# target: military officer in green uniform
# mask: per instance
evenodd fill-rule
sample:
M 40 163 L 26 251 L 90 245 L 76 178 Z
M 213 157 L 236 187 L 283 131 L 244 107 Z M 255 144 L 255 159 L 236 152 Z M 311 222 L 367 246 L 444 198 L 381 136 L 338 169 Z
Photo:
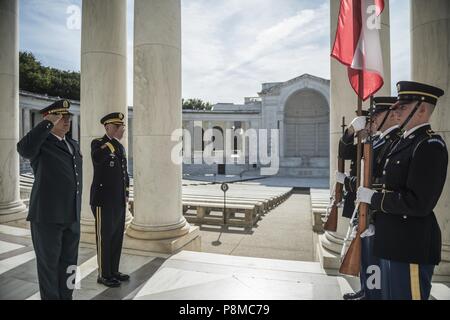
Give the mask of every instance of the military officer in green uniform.
M 433 211 L 441 195 L 446 180 L 448 161 L 448 153 L 444 139 L 432 131 L 429 121 L 439 99 L 444 93 L 441 89 L 422 83 L 404 81 L 398 83 L 398 102 L 392 107 L 404 131 L 403 136 L 389 152 L 386 158 L 382 174 L 382 192 L 360 187 L 357 193 L 357 200 L 370 204 L 371 209 L 376 212 L 375 225 L 374 254 L 380 258 L 382 293 L 383 299 L 404 299 L 425 300 L 429 299 L 432 275 L 435 267 L 441 261 L 441 232 Z
M 120 272 L 119 268 L 124 230 L 126 210 L 129 193 L 129 179 L 127 165 L 127 158 L 124 146 L 120 143 L 125 131 L 124 115 L 120 113 L 113 113 L 105 116 L 100 122 L 104 126 L 106 133 L 103 137 L 92 141 L 91 146 L 91 155 L 94 168 L 94 173 L 90 195 L 90 203 L 96 222 L 96 229 L 99 272 L 97 282 L 109 287 L 119 287 L 122 281 L 129 281 L 129 276 Z
M 35 179 L 31 194 L 29 210 L 27 220 L 30 221 L 32 241 L 36 255 L 37 269 L 41 299 L 46 300 L 71 300 L 73 292 L 80 234 L 80 216 L 82 185 L 82 158 L 78 142 L 65 135 L 70 131 L 71 119 L 72 115 L 69 111 L 70 104 L 67 100 L 58 101 L 41 111 L 45 119 L 29 132 L 17 145 L 17 150 L 22 157 L 30 160 Z

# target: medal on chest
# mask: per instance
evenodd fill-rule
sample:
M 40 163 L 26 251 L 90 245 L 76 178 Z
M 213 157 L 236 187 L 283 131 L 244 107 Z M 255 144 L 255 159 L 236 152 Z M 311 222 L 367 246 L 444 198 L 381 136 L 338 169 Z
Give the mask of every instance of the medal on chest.
M 115 158 L 116 158 L 114 154 L 111 154 L 111 159 L 109 165 L 112 169 L 115 165 Z

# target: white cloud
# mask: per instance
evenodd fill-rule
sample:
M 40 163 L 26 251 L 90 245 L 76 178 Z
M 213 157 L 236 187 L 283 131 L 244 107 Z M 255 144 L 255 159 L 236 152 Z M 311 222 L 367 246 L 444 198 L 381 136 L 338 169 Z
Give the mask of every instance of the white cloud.
M 21 50 L 31 51 L 46 65 L 67 70 L 80 70 L 80 60 L 81 36 L 79 30 L 69 30 L 66 23 L 68 18 L 67 9 L 71 4 L 80 5 L 80 0 L 61 0 L 57 1 L 51 0 L 29 0 L 25 1 L 20 1 L 20 45 Z
M 183 95 L 186 98 L 200 98 L 212 102 L 231 102 L 242 103 L 244 96 L 254 96 L 261 88 L 261 83 L 266 82 L 285 81 L 304 73 L 308 73 L 329 79 L 330 50 L 329 0 L 214 0 L 182 0 Z M 66 28 L 67 8 L 70 4 L 81 5 L 81 0 L 28 0 L 20 2 L 21 50 L 33 51 L 45 65 L 70 70 L 80 70 L 80 48 L 81 34 L 79 30 L 70 30 Z M 409 9 L 409 0 L 390 0 L 391 15 L 392 84 L 398 80 L 410 78 Z M 133 10 L 134 0 L 128 0 L 128 103 L 132 106 L 133 88 Z
M 329 14 L 328 1 L 313 8 L 303 9 L 297 1 L 297 7 L 293 6 L 291 1 L 264 1 L 265 6 L 258 5 L 253 1 L 232 2 L 223 4 L 214 10 L 206 10 L 198 2 L 183 8 L 183 73 L 184 85 L 183 96 L 188 97 L 198 97 L 214 102 L 222 101 L 233 102 L 242 102 L 243 96 L 254 96 L 260 89 L 261 81 L 283 81 L 307 72 L 326 77 L 329 75 Z M 205 12 L 214 12 L 206 16 Z M 308 55 L 314 59 L 307 59 Z

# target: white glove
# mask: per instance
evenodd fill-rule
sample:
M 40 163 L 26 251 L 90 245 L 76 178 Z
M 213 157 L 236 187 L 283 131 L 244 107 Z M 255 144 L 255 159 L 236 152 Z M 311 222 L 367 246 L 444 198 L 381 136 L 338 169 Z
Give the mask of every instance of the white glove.
M 355 133 L 357 133 L 362 130 L 366 127 L 366 117 L 362 116 L 359 116 L 352 120 L 352 121 L 350 125 L 354 129 Z
M 335 178 L 336 182 L 341 183 L 339 184 L 344 184 L 345 180 L 345 178 L 348 176 L 344 173 L 342 173 L 338 171 L 336 171 L 335 174 Z
M 359 187 L 357 191 L 356 200 L 357 202 L 368 203 L 366 204 L 371 204 L 371 200 L 376 191 L 363 187 Z
M 372 224 L 370 224 L 366 230 L 360 235 L 361 238 L 370 237 L 374 235 L 375 233 L 375 226 Z

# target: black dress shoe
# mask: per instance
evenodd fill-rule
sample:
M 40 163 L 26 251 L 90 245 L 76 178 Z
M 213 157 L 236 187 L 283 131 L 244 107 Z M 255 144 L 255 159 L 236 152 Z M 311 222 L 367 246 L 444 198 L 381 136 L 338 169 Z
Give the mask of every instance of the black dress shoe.
M 120 281 L 113 277 L 112 278 L 98 277 L 97 279 L 97 283 L 102 284 L 108 287 L 118 287 L 121 285 Z
M 343 299 L 346 300 L 365 300 L 365 294 L 363 290 L 361 290 L 355 293 L 350 293 L 344 294 Z
M 114 278 L 120 281 L 127 281 L 131 278 L 130 277 L 129 275 L 118 272 L 113 274 Z

